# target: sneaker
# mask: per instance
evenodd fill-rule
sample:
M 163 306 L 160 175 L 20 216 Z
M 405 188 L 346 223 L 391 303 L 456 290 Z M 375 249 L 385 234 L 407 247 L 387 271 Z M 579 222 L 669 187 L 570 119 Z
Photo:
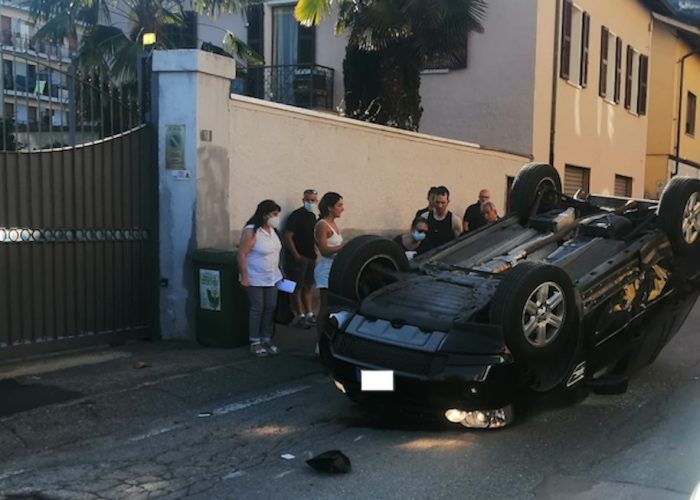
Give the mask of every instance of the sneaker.
M 302 329 L 307 329 L 311 328 L 311 326 L 306 316 L 299 316 L 295 321 L 293 324 L 294 327 Z
M 270 354 L 275 355 L 279 354 L 280 351 L 278 347 L 274 344 L 270 342 L 264 342 L 263 344 L 263 348 Z
M 305 319 L 305 320 L 309 326 L 315 326 L 317 322 L 316 316 L 311 313 L 312 314 L 307 315 Z
M 268 350 L 264 347 L 262 343 L 252 343 L 250 347 L 250 350 L 253 355 L 257 357 L 264 357 L 268 355 Z

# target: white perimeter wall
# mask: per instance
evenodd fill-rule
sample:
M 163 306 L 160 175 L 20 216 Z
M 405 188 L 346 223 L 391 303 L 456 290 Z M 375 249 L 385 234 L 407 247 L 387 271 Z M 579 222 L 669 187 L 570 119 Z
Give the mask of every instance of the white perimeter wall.
M 515 175 L 528 158 L 500 152 L 483 150 L 474 145 L 370 124 L 239 96 L 232 96 L 227 109 L 207 109 L 206 113 L 229 113 L 230 131 L 229 164 L 216 162 L 199 169 L 197 191 L 197 247 L 228 247 L 237 244 L 241 229 L 261 199 L 272 198 L 283 207 L 283 218 L 300 205 L 303 190 L 311 186 L 321 194 L 334 190 L 343 196 L 346 209 L 339 223 L 347 238 L 362 233 L 394 234 L 408 228 L 416 210 L 426 205 L 426 191 L 432 185 L 446 185 L 451 191 L 450 208 L 460 219 L 467 205 L 476 200 L 479 189 L 490 188 L 493 200 L 503 213 L 507 177 Z

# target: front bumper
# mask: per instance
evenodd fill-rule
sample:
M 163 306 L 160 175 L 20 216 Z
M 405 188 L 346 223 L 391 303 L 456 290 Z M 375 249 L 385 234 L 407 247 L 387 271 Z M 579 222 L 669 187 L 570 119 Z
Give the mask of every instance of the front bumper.
M 501 355 L 469 355 L 422 351 L 371 340 L 346 333 L 335 332 L 322 338 L 321 347 L 322 360 L 335 381 L 340 383 L 349 397 L 360 404 L 374 409 L 399 408 L 404 412 L 426 418 L 445 419 L 445 412 L 450 409 L 490 411 L 507 407 L 514 402 L 519 391 L 518 379 L 514 364 Z M 361 387 L 361 370 L 392 370 L 394 374 L 394 391 L 362 392 Z

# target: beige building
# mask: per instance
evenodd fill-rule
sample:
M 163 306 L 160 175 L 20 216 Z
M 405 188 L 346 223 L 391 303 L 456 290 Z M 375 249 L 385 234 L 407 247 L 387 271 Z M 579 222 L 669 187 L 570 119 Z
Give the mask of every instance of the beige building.
M 676 28 L 655 29 L 660 24 L 653 14 L 670 12 L 663 0 L 489 0 L 483 33 L 473 33 L 466 48 L 464 66 L 452 68 L 433 67 L 422 75 L 421 94 L 424 111 L 420 132 L 470 142 L 552 163 L 560 171 L 566 192 L 584 191 L 627 196 L 656 196 L 664 176 L 652 179 L 645 174 L 648 139 L 653 142 L 661 136 L 650 127 L 649 113 L 672 114 L 679 101 L 672 95 L 674 84 L 654 68 L 678 69 L 677 60 L 689 46 L 674 36 Z M 200 18 L 199 38 L 217 43 L 224 27 L 241 36 L 266 58 L 265 75 L 251 73 L 239 92 L 269 100 L 333 111 L 342 106 L 342 64 L 346 39 L 333 36 L 333 16 L 312 30 L 299 27 L 293 20 L 293 2 L 277 1 L 263 2 L 245 23 L 234 15 L 215 20 Z M 691 159 L 694 143 L 687 133 L 681 139 L 680 149 Z M 311 80 L 315 95 L 300 101 L 298 89 L 307 89 Z M 685 63 L 687 68 L 700 64 L 693 58 Z M 660 151 L 667 156 L 672 150 L 666 144 Z M 675 50 L 659 46 L 677 44 Z M 663 132 L 668 140 L 673 132 Z
M 658 197 L 667 179 L 675 175 L 683 175 L 700 177 L 700 131 L 696 131 L 697 96 L 700 95 L 700 29 L 673 18 L 659 14 L 654 14 L 651 57 L 653 61 L 650 72 L 649 90 L 653 98 L 650 102 L 647 138 L 648 148 L 646 162 L 645 193 L 646 197 Z

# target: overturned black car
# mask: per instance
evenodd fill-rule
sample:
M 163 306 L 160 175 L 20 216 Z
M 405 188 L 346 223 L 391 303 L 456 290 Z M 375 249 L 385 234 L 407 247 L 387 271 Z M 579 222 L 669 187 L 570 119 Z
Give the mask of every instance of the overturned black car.
M 330 315 L 320 342 L 320 357 L 339 388 L 353 400 L 370 409 L 398 405 L 405 411 L 436 416 L 473 428 L 499 428 L 514 421 L 514 402 L 555 391 L 570 395 L 606 378 L 623 377 L 653 361 L 685 321 L 700 292 L 700 179 L 675 177 L 667 184 L 660 201 L 563 194 L 557 170 L 546 164 L 535 163 L 524 166 L 513 183 L 510 202 L 514 213 L 501 220 L 409 261 L 397 244 L 379 236 L 362 236 L 350 241 L 336 257 L 329 278 Z M 363 390 L 363 379 L 380 372 L 391 377 L 388 390 Z

